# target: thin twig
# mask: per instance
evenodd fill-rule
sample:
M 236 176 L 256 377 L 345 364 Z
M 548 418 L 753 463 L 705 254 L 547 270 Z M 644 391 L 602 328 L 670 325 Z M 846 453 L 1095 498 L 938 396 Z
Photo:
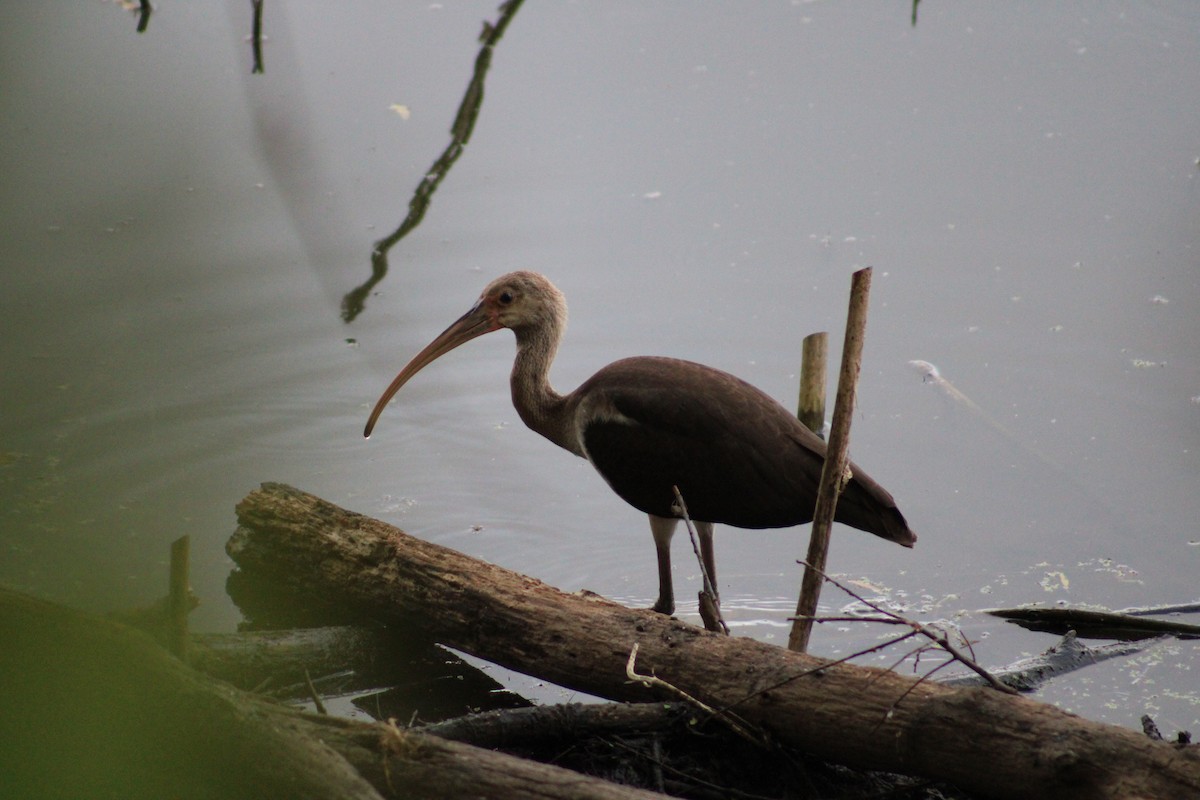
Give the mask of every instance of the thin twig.
M 806 676 L 820 673 L 865 655 L 882 650 L 918 635 L 916 631 L 910 630 L 898 637 L 851 654 L 835 660 L 825 661 L 818 665 L 795 673 L 774 683 L 756 689 L 729 705 L 726 709 L 734 708 L 755 696 L 775 690 Z M 868 680 L 868 682 L 875 680 L 873 675 Z
M 765 737 L 755 731 L 746 723 L 727 710 L 720 711 L 707 704 L 668 682 L 654 675 L 637 673 L 635 667 L 639 644 L 635 642 L 632 646 L 626 667 L 626 675 L 630 681 L 639 683 L 648 688 L 661 688 L 689 703 L 714 718 L 721 720 L 735 733 L 756 746 L 765 746 Z
M 844 592 L 873 610 L 883 615 L 902 622 L 910 627 L 917 633 L 929 639 L 952 656 L 952 658 L 978 674 L 993 688 L 1008 694 L 1019 694 L 1015 689 L 999 681 L 985 669 L 951 643 L 948 637 L 943 631 L 906 618 L 864 598 L 844 584 L 817 568 L 805 563 L 805 566 L 818 572 L 824 580 L 830 582 Z
M 698 544 L 698 539 L 685 501 L 677 485 L 672 486 L 675 499 L 675 504 L 688 530 L 694 554 L 699 564 L 702 577 L 702 584 L 704 591 L 715 594 L 715 588 L 707 571 Z
M 890 720 L 895 710 L 903 700 L 923 683 L 931 678 L 937 671 L 955 662 L 951 661 L 947 661 L 920 677 L 907 688 L 891 705 L 880 722 L 882 724 Z
M 819 623 L 834 622 L 848 622 L 852 623 L 861 622 L 901 625 L 907 624 L 907 622 L 888 617 L 854 616 L 825 616 L 812 615 L 805 617 Z M 802 615 L 797 615 L 789 619 L 801 618 Z
M 307 668 L 304 671 L 305 682 L 311 698 L 313 700 L 315 708 L 318 714 L 327 715 L 328 713 L 312 681 Z
M 717 596 L 716 588 L 708 572 L 698 544 L 698 538 L 688 511 L 687 506 L 677 485 L 672 485 L 677 506 L 688 531 L 693 550 L 699 564 L 702 577 L 703 594 L 701 598 L 701 615 L 705 622 L 706 629 L 713 630 L 711 622 L 714 622 L 725 635 L 729 635 L 729 628 L 722 616 L 719 605 L 716 600 Z M 709 601 L 706 608 L 703 595 L 707 595 Z

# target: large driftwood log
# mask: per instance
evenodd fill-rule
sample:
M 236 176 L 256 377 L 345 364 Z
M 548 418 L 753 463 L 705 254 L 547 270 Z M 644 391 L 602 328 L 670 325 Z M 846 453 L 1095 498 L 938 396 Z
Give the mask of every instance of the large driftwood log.
M 1048 705 L 982 688 L 949 688 L 870 668 L 838 665 L 756 641 L 716 635 L 648 611 L 629 609 L 595 597 L 566 595 L 535 580 L 412 537 L 395 528 L 284 485 L 265 484 L 238 504 L 239 527 L 226 548 L 239 566 L 330 599 L 421 627 L 442 643 L 567 687 L 619 700 L 652 700 L 651 690 L 626 678 L 626 663 L 634 644 L 639 645 L 638 672 L 653 674 L 712 707 L 729 710 L 776 739 L 830 760 L 861 768 L 916 774 L 951 782 L 985 796 L 1004 798 L 1200 798 L 1200 751 L 1153 741 L 1134 731 L 1089 721 Z
M 253 695 L 202 675 L 173 658 L 149 636 L 125 625 L 64 608 L 0 588 L 0 671 L 4 710 L 0 715 L 0 796 L 17 798 L 106 797 L 170 797 L 190 800 L 284 798 L 379 800 L 383 797 L 432 798 L 490 797 L 505 800 L 533 797 L 566 800 L 649 800 L 660 795 L 589 778 L 572 771 L 389 726 L 311 715 Z

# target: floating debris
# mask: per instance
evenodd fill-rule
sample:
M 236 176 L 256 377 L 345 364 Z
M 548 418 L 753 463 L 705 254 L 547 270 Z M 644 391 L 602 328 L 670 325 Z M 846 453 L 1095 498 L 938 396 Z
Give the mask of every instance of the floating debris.
M 1040 583 L 1043 589 L 1048 592 L 1056 591 L 1060 588 L 1069 592 L 1070 580 L 1063 571 L 1051 571 L 1046 573 Z
M 933 384 L 953 400 L 964 407 L 993 430 L 1056 472 L 1062 473 L 1063 469 L 1057 462 L 1034 447 L 1025 440 L 1015 435 L 994 417 L 985 411 L 941 375 L 937 367 L 930 362 L 922 360 L 911 360 L 907 363 L 922 375 L 923 382 Z

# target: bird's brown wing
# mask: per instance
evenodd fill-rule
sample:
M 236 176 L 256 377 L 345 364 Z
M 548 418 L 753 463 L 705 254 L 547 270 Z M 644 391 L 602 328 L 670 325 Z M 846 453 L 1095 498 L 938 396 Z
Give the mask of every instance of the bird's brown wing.
M 620 360 L 599 372 L 578 390 L 586 400 L 580 406 L 579 429 L 588 457 L 618 495 L 643 512 L 674 517 L 672 485 L 678 486 L 693 519 L 750 528 L 782 527 L 810 522 L 825 454 L 825 444 L 767 394 L 731 375 L 693 362 L 647 357 Z M 847 485 L 838 508 L 837 520 L 911 547 L 915 539 L 890 495 L 853 464 L 854 479 Z
M 672 517 L 673 486 L 678 486 L 694 519 L 750 528 L 780 527 L 809 521 L 823 459 L 824 444 L 810 434 L 816 445 L 806 440 L 804 428 L 769 396 L 731 375 L 690 362 L 669 359 L 641 358 L 617 362 L 598 373 L 579 390 L 592 400 L 580 406 L 585 418 L 578 421 L 589 460 L 622 498 L 646 513 Z

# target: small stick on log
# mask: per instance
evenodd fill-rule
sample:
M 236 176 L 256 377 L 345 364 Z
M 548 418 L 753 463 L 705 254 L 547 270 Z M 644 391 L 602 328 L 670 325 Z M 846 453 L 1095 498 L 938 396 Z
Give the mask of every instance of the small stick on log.
M 807 427 L 820 437 L 824 439 L 827 350 L 827 332 L 818 332 L 806 336 L 803 341 L 802 360 L 797 417 Z
M 328 712 L 321 699 L 319 694 L 314 686 L 310 675 L 307 669 L 304 672 L 305 683 L 311 700 L 313 701 L 316 713 L 327 716 Z
M 648 688 L 659 688 L 684 700 L 706 714 L 723 722 L 735 733 L 747 741 L 758 746 L 765 746 L 766 738 L 761 732 L 755 731 L 746 723 L 727 710 L 719 711 L 674 685 L 653 675 L 637 673 L 635 667 L 640 643 L 634 642 L 626 666 L 626 674 L 630 681 L 639 683 Z
M 816 613 L 822 580 L 821 573 L 826 563 L 830 536 L 838 496 L 845 482 L 848 465 L 849 430 L 854 407 L 857 381 L 860 370 L 872 270 L 868 267 L 853 273 L 847 323 L 841 366 L 828 447 L 815 507 L 809 547 L 806 561 L 809 566 L 803 574 L 801 592 L 788 642 L 788 649 L 798 652 L 806 652 L 812 628 L 812 616 Z

